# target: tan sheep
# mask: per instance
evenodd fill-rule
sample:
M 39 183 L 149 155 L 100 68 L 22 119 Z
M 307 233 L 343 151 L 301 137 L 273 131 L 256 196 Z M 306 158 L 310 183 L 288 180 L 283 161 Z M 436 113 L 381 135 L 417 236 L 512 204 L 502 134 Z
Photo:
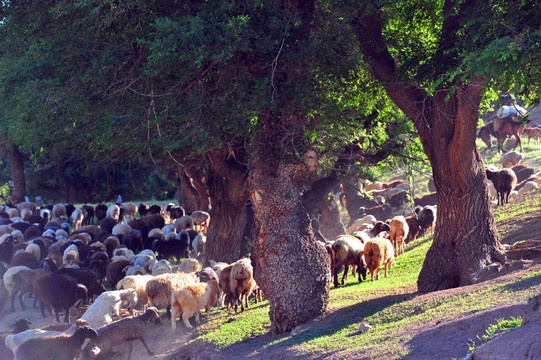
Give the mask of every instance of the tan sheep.
M 392 243 L 387 239 L 379 237 L 375 237 L 367 242 L 364 247 L 364 254 L 366 265 L 371 275 L 371 281 L 374 281 L 374 278 L 379 279 L 379 273 L 380 267 L 384 266 L 385 272 L 385 277 L 388 277 L 388 272 L 394 262 L 393 247 Z
M 241 311 L 244 311 L 244 306 L 248 307 L 248 299 L 257 285 L 253 277 L 253 268 L 250 259 L 246 258 L 243 258 L 232 264 L 230 279 L 230 288 L 232 295 L 232 302 L 237 313 L 238 307 L 239 301 L 241 305 Z
M 409 229 L 406 219 L 402 216 L 396 216 L 391 219 L 390 226 L 391 228 L 389 232 L 389 236 L 394 248 L 394 252 L 395 256 L 403 254 L 405 246 L 405 241 L 408 235 Z
M 194 314 L 196 315 L 195 323 L 200 324 L 200 317 L 201 309 L 205 308 L 207 317 L 208 318 L 211 309 L 216 301 L 219 290 L 217 280 L 211 280 L 205 283 L 199 283 L 187 285 L 172 293 L 171 298 L 172 315 L 171 320 L 173 330 L 176 330 L 176 320 L 179 315 L 182 314 L 182 319 L 187 328 L 193 328 L 189 322 L 189 318 Z
M 147 282 L 154 278 L 152 275 L 127 275 L 117 283 L 116 288 L 117 290 L 126 289 L 133 289 L 136 291 L 137 299 L 137 304 L 142 306 L 144 311 L 147 306 L 149 301 L 145 289 Z
M 159 275 L 148 281 L 145 287 L 145 291 L 148 297 L 149 305 L 161 309 L 166 308 L 168 316 L 170 317 L 171 295 L 172 293 L 181 287 L 187 285 L 197 283 L 199 278 L 194 274 L 181 273 L 171 273 Z

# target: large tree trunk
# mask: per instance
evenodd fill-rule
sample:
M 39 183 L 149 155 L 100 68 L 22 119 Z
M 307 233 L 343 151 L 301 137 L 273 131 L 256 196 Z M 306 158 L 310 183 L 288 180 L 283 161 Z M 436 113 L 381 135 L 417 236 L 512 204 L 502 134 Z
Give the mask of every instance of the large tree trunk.
M 503 261 L 488 192 L 486 186 L 486 176 L 480 155 L 475 145 L 476 123 L 485 82 L 482 77 L 473 77 L 467 85 L 458 86 L 455 90 L 440 89 L 432 96 L 412 82 L 403 81 L 397 72 L 398 66 L 386 47 L 386 41 L 382 35 L 383 24 L 382 15 L 377 12 L 367 13 L 362 9 L 353 23 L 361 49 L 369 63 L 375 77 L 381 82 L 389 96 L 414 124 L 418 131 L 425 152 L 431 163 L 438 196 L 438 213 L 434 242 L 427 255 L 417 282 L 419 291 L 434 291 L 472 283 L 472 274 L 493 261 Z M 456 15 L 450 13 L 451 9 L 450 2 L 445 5 L 446 14 L 442 30 L 442 38 L 452 37 L 454 30 L 461 24 L 457 20 L 473 3 L 464 2 Z M 443 50 L 438 53 L 443 63 L 445 54 Z
M 185 210 L 187 214 L 197 210 L 208 211 L 210 207 L 210 200 L 206 185 L 206 178 L 196 166 L 190 166 L 182 167 L 178 166 L 178 175 L 180 180 L 179 189 L 175 192 L 175 197 L 179 203 Z
M 478 106 L 480 98 L 475 85 L 459 88 L 447 101 L 443 93 L 434 98 L 431 114 L 434 124 L 431 132 L 420 130 L 421 138 L 432 165 L 434 179 L 438 195 L 437 220 L 434 242 L 428 253 L 418 280 L 419 291 L 431 291 L 470 284 L 472 280 L 472 274 L 493 261 L 502 261 L 503 257 L 499 251 L 500 243 L 497 235 L 487 187 L 484 165 L 475 144 L 475 126 Z
M 330 196 L 323 199 L 320 203 L 321 213 L 320 226 L 320 230 L 322 234 L 326 239 L 333 240 L 340 235 L 345 234 L 346 230 L 342 221 L 336 197 L 331 194 Z
M 227 153 L 221 150 L 207 151 L 207 156 L 210 166 L 208 184 L 212 205 L 210 225 L 208 229 L 206 250 L 208 259 L 230 263 L 235 261 L 247 254 L 249 250 L 248 243 L 251 238 L 251 229 L 254 224 L 251 206 L 249 204 L 249 194 L 246 176 L 246 168 L 231 158 L 227 159 Z
M 330 260 L 324 248 L 316 242 L 308 215 L 300 199 L 299 180 L 306 171 L 305 165 L 281 164 L 272 172 L 263 165 L 252 171 L 249 179 L 254 200 L 255 217 L 261 224 L 261 231 L 255 241 L 255 247 L 253 255 L 255 279 L 270 302 L 270 315 L 273 333 L 277 334 L 290 331 L 296 326 L 307 322 L 323 313 L 328 305 L 330 278 Z M 254 164 L 268 164 L 268 162 L 256 157 Z
M 16 146 L 10 147 L 6 146 L 2 148 L 4 148 L 10 162 L 12 177 L 13 185 L 13 189 L 12 194 L 10 198 L 10 202 L 14 205 L 25 201 L 26 182 L 25 178 L 24 167 L 24 161 L 28 160 L 28 156 L 21 153 Z

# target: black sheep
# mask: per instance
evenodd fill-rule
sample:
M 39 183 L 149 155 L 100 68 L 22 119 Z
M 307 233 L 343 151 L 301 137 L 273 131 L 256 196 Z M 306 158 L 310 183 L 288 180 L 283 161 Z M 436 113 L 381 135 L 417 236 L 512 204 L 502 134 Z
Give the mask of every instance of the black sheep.
M 149 210 L 149 205 L 145 203 L 141 203 L 138 208 L 138 210 L 140 217 L 143 217 L 147 215 Z
M 97 275 L 99 280 L 102 281 L 105 279 L 108 264 L 110 263 L 109 258 L 106 252 L 102 249 L 98 249 L 93 251 L 88 254 L 88 267 L 92 269 Z
M 6 265 L 10 264 L 12 260 L 13 254 L 13 248 L 17 241 L 15 237 L 11 235 L 9 235 L 5 240 L 4 242 L 0 243 L 0 262 L 2 262 Z
M 45 306 L 52 315 L 51 305 L 56 312 L 56 321 L 59 322 L 59 314 L 61 310 L 65 311 L 64 321 L 69 323 L 69 309 L 79 300 L 87 301 L 87 290 L 85 286 L 78 283 L 76 279 L 69 275 L 54 273 L 48 274 L 36 280 L 34 287 L 34 294 L 36 299 L 40 301 L 40 309 L 42 317 L 46 317 L 44 310 Z
M 174 238 L 176 239 L 164 241 L 158 239 L 154 240 L 152 246 L 152 250 L 158 252 L 158 259 L 164 259 L 168 260 L 173 257 L 176 259 L 176 263 L 178 264 L 181 258 L 188 257 L 189 245 L 188 239 L 184 238 L 183 240 Z
M 55 273 L 69 275 L 76 279 L 78 283 L 83 284 L 87 289 L 87 294 L 89 299 L 91 299 L 95 296 L 99 295 L 107 290 L 105 288 L 102 284 L 98 278 L 97 274 L 93 271 L 89 269 L 66 268 L 62 268 Z
M 84 215 L 83 225 L 89 225 L 93 223 L 95 214 L 95 210 L 93 206 L 89 205 L 83 205 L 82 207 Z
M 152 214 L 143 218 L 146 224 L 150 229 L 154 229 L 156 228 L 160 229 L 164 227 L 165 225 L 165 220 L 162 215 L 156 214 Z
M 150 206 L 148 212 L 150 214 L 156 215 L 160 215 L 162 211 L 162 206 L 158 204 L 154 204 Z
M 124 235 L 121 240 L 122 244 L 126 245 L 127 248 L 133 251 L 134 254 L 136 254 L 143 250 L 143 241 L 141 232 L 137 230 L 131 230 L 128 234 Z
M 100 222 L 106 217 L 107 210 L 107 206 L 105 204 L 101 203 L 95 207 L 95 215 L 99 223 Z
M 513 170 L 505 168 L 504 169 L 493 171 L 486 169 L 486 173 L 487 179 L 492 181 L 497 192 L 498 200 L 498 205 L 503 205 L 509 201 L 509 196 L 511 192 L 515 187 L 517 183 L 517 178 Z
M 71 215 L 76 208 L 75 207 L 73 204 L 65 204 L 64 207 L 66 211 L 66 215 L 68 220 L 71 221 Z

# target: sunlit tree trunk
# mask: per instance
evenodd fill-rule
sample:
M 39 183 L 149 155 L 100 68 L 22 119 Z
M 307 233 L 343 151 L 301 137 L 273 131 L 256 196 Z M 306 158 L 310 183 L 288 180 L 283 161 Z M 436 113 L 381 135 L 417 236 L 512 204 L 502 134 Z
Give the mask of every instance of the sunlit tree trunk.
M 16 146 L 2 146 L 6 153 L 10 162 L 11 171 L 13 184 L 13 190 L 11 195 L 10 200 L 13 205 L 16 205 L 21 202 L 25 202 L 26 180 L 24 170 L 24 161 L 30 158 L 26 155 L 22 154 Z

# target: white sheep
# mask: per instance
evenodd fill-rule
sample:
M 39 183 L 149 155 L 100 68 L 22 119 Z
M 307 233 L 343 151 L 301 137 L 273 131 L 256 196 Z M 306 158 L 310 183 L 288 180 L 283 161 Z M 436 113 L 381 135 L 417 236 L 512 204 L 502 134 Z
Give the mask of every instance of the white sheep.
M 79 229 L 82 225 L 83 224 L 84 216 L 83 210 L 79 208 L 80 209 L 76 209 L 72 212 L 71 217 L 72 222 L 74 225 L 75 230 Z
M 120 316 L 120 312 L 123 302 L 129 302 L 131 310 L 137 303 L 137 297 L 135 289 L 124 289 L 122 290 L 117 290 L 107 291 L 99 295 L 97 299 L 92 303 L 81 317 L 80 319 L 87 321 L 88 325 L 95 329 L 97 329 L 112 322 L 116 316 L 117 320 Z M 75 323 L 70 328 L 75 328 Z
M 62 217 L 66 217 L 66 210 L 64 205 L 62 204 L 57 204 L 53 206 L 52 215 L 52 219 L 57 219 Z
M 178 234 L 181 230 L 185 230 L 188 228 L 193 228 L 194 226 L 194 222 L 193 218 L 187 215 L 185 215 L 175 220 L 174 225 L 177 232 Z
M 368 192 L 374 190 L 379 190 L 383 189 L 383 183 L 378 181 L 377 181 L 373 183 L 369 180 L 364 180 L 363 184 L 363 190 L 364 192 Z
M 5 214 L 6 212 L 11 220 L 12 219 L 19 216 L 19 211 L 15 208 L 8 208 L 5 210 Z
M 75 263 L 79 262 L 79 252 L 77 246 L 73 244 L 70 244 L 65 250 L 63 254 L 63 264 L 64 266 L 71 265 Z
M 515 151 L 511 151 L 509 152 L 504 154 L 501 158 L 502 166 L 505 168 L 512 168 L 513 166 L 518 164 L 523 158 L 523 157 L 522 153 Z
M 7 269 L 3 276 L 3 282 L 4 286 L 8 292 L 8 293 L 11 297 L 14 286 L 13 280 L 12 280 L 14 275 L 19 272 L 23 270 L 31 270 L 29 267 L 25 266 L 15 266 Z
M 162 230 L 157 228 L 155 228 L 149 231 L 148 236 L 150 238 L 156 238 L 162 241 L 166 241 L 166 236 Z
M 112 204 L 114 205 L 109 206 L 106 212 L 106 217 L 112 218 L 113 219 L 117 221 L 119 220 L 119 216 L 120 210 L 119 206 Z
M 128 260 L 130 260 L 135 257 L 135 256 L 132 250 L 125 248 L 116 248 L 113 252 L 113 257 L 117 256 L 121 256 Z
M 194 239 L 192 243 L 192 252 L 195 257 L 199 256 L 200 254 L 205 252 L 206 242 L 206 236 L 203 234 L 198 234 Z
M 372 215 L 367 215 L 360 219 L 356 219 L 346 230 L 347 235 L 348 234 L 352 234 L 353 232 L 362 230 L 362 226 L 365 224 L 373 224 L 378 220 Z
M 200 264 L 198 260 L 194 258 L 187 258 L 180 263 L 176 269 L 176 272 L 193 273 L 194 273 L 200 270 Z
M 30 253 L 34 255 L 38 261 L 40 260 L 41 252 L 40 246 L 34 243 L 30 243 L 30 245 L 29 243 L 25 249 L 25 252 Z
M 141 266 L 147 273 L 151 272 L 153 267 L 156 262 L 156 257 L 152 255 L 148 254 L 144 254 L 141 252 L 132 259 L 132 263 L 133 262 L 135 266 Z
M 534 181 L 527 181 L 518 191 L 518 195 L 524 194 L 525 193 L 539 188 L 538 184 Z
M 49 331 L 38 329 L 30 329 L 17 334 L 9 335 L 5 338 L 5 345 L 9 348 L 15 353 L 19 346 L 25 342 L 33 338 L 48 336 L 53 336 L 57 335 L 62 334 L 62 332 L 56 331 Z
M 172 267 L 169 261 L 165 259 L 162 259 L 158 261 L 153 265 L 151 275 L 155 276 L 168 273 L 172 273 Z
M 124 224 L 116 224 L 112 229 L 112 234 L 116 236 L 125 235 L 127 235 L 132 229 L 130 225 Z
M 144 311 L 148 304 L 148 298 L 145 291 L 145 288 L 148 281 L 154 278 L 152 275 L 127 275 L 117 283 L 116 287 L 118 290 L 125 289 L 131 289 L 135 290 L 137 297 L 137 304 L 142 306 Z

